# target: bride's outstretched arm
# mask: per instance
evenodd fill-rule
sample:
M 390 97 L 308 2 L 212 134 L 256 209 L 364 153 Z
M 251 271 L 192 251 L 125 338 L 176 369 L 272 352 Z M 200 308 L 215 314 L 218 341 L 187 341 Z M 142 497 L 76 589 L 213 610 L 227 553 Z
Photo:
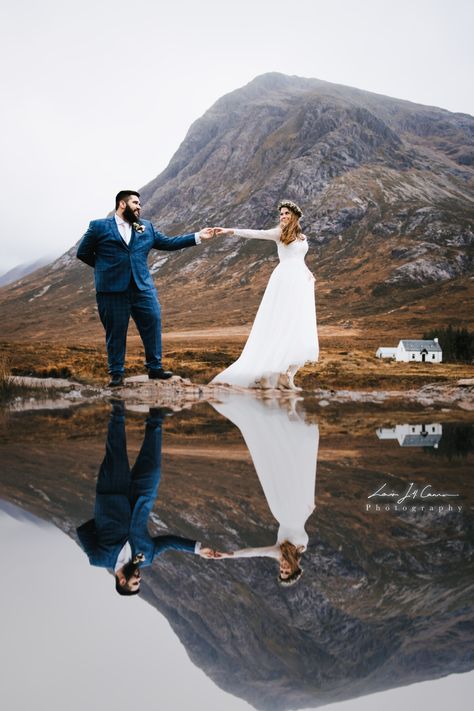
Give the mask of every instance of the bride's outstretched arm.
M 252 239 L 252 238 L 278 241 L 280 234 L 280 229 L 277 227 L 267 230 L 242 229 L 236 228 L 231 228 L 215 227 L 214 230 L 215 234 L 220 235 L 229 235 Z
M 229 556 L 224 555 L 224 557 L 240 558 L 249 557 L 262 557 L 264 556 L 279 559 L 280 555 L 280 547 L 278 544 L 271 546 L 240 549 L 232 552 L 233 553 Z

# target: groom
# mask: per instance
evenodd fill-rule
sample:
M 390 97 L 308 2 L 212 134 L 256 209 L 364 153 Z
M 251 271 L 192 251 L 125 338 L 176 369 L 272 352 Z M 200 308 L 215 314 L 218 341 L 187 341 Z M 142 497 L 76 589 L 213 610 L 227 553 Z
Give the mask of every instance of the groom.
M 150 379 L 168 379 L 174 374 L 162 368 L 161 323 L 161 311 L 155 287 L 147 265 L 147 258 L 151 249 L 176 250 L 195 245 L 213 236 L 213 229 L 207 228 L 196 233 L 173 237 L 168 237 L 156 230 L 150 221 L 140 219 L 141 206 L 139 193 L 131 190 L 122 190 L 117 194 L 115 215 L 104 219 L 93 220 L 80 242 L 77 252 L 77 258 L 94 268 L 96 295 L 99 315 L 105 330 L 108 359 L 108 368 L 111 378 L 109 386 L 114 387 L 123 385 L 127 329 L 131 315 L 135 322 L 145 349 L 146 365 Z
M 221 557 L 220 553 L 193 540 L 169 534 L 152 537 L 148 530 L 148 521 L 157 496 L 161 470 L 162 425 L 166 412 L 159 409 L 151 409 L 147 418 L 144 439 L 134 465 L 130 467 L 127 451 L 124 403 L 115 399 L 110 417 L 104 458 L 98 472 L 94 517 L 81 525 L 77 530 L 78 538 L 89 559 L 91 565 L 106 568 L 114 571 L 116 591 L 122 595 L 131 595 L 139 593 L 142 567 L 152 565 L 154 558 L 168 550 L 177 550 L 194 554 L 210 559 Z

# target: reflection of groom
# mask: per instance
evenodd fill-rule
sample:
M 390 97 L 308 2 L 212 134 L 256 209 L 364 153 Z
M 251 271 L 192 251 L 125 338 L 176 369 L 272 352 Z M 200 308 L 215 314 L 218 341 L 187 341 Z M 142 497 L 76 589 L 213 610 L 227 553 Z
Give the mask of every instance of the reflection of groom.
M 214 232 L 208 228 L 199 232 L 170 238 L 155 229 L 151 222 L 139 219 L 141 209 L 139 192 L 124 190 L 117 193 L 115 215 L 105 219 L 93 220 L 80 242 L 76 256 L 94 269 L 97 304 L 100 318 L 105 329 L 108 358 L 108 369 L 111 376 L 110 386 L 120 386 L 123 382 L 126 342 L 126 338 L 130 315 L 134 319 L 144 345 L 147 369 L 151 379 L 168 379 L 173 373 L 162 368 L 161 327 L 161 313 L 155 287 L 147 265 L 148 255 L 152 248 L 170 251 L 199 244 L 201 240 L 211 238 Z
M 162 411 L 152 409 L 147 419 L 144 440 L 134 466 L 130 469 L 126 446 L 124 403 L 119 402 L 114 405 L 109 424 L 106 446 L 106 453 L 98 473 L 94 518 L 81 525 L 77 530 L 78 537 L 92 565 L 114 570 L 117 592 L 123 595 L 138 594 L 140 586 L 140 567 L 150 565 L 155 557 L 169 549 L 173 549 L 198 554 L 205 558 L 216 557 L 214 551 L 193 540 L 171 535 L 151 537 L 148 531 L 148 518 L 156 499 L 160 478 L 161 459 Z

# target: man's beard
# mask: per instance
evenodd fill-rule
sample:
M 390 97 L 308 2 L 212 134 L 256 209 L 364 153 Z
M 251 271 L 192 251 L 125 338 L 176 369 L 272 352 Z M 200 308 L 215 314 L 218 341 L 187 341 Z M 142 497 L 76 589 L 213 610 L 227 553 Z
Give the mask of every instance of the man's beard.
M 139 567 L 136 563 L 132 563 L 130 560 L 128 563 L 123 566 L 123 574 L 127 582 L 131 579 L 134 574 L 139 568 Z
M 131 225 L 135 222 L 139 222 L 139 216 L 136 216 L 134 212 L 130 206 L 126 204 L 126 206 L 123 213 L 123 219 Z

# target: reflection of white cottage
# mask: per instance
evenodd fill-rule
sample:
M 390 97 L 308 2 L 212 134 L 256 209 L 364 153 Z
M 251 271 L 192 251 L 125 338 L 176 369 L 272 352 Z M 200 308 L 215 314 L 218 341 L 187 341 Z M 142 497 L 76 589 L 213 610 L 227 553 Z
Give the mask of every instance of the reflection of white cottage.
M 437 447 L 442 436 L 442 424 L 438 423 L 432 423 L 430 424 L 407 424 L 397 425 L 391 428 L 377 428 L 376 433 L 378 438 L 382 440 L 397 439 L 401 447 L 412 446 Z
M 390 347 L 380 347 L 375 354 L 379 358 L 390 358 L 400 362 L 423 362 L 438 363 L 442 362 L 442 350 L 437 337 L 432 340 L 424 340 L 420 339 L 412 340 L 401 340 L 396 348 Z

